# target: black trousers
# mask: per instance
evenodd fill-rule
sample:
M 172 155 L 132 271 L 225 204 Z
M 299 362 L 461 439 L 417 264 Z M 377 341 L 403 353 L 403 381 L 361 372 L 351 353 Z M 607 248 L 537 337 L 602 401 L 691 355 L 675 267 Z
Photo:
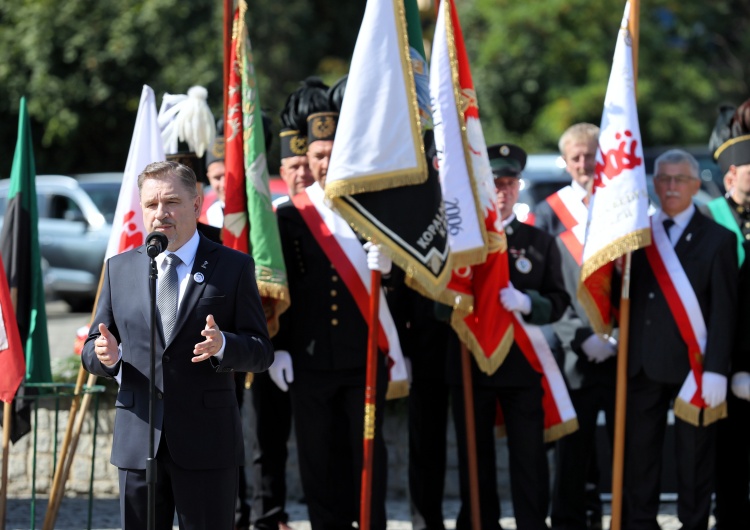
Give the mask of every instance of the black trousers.
M 253 491 L 251 507 L 252 523 L 255 530 L 277 530 L 279 522 L 288 522 L 288 515 L 285 511 L 287 444 L 290 435 L 292 418 L 290 394 L 279 389 L 266 372 L 255 374 L 250 391 L 250 400 L 247 407 L 250 415 L 250 442 L 252 449 L 252 477 Z
M 549 473 L 544 440 L 544 413 L 542 405 L 543 392 L 541 384 L 541 375 L 537 374 L 537 384 L 514 387 L 510 386 L 494 387 L 474 385 L 473 391 L 481 528 L 485 530 L 499 530 L 500 506 L 497 491 L 495 440 L 495 424 L 498 401 L 502 409 L 507 435 L 511 491 L 515 519 L 519 529 L 530 530 L 547 529 L 546 520 L 549 500 Z M 461 386 L 452 386 L 452 406 L 457 438 L 461 497 L 461 506 L 455 527 L 459 530 L 471 530 L 470 498 L 463 390 Z M 531 375 L 525 374 L 522 380 L 527 380 Z
M 234 512 L 237 495 L 238 467 L 203 470 L 188 470 L 177 465 L 172 459 L 167 444 L 163 439 L 156 456 L 157 464 L 157 475 L 155 497 L 155 529 L 160 530 L 172 530 L 176 510 L 180 530 L 204 530 L 208 528 L 223 530 L 232 530 L 234 526 Z M 120 469 L 119 476 L 121 521 L 123 530 L 144 530 L 148 528 L 148 487 L 145 470 Z
M 300 473 L 312 530 L 351 530 L 353 522 L 359 519 L 363 448 L 365 383 L 365 369 L 331 371 L 296 371 L 294 381 L 290 386 L 293 415 L 299 457 Z M 370 527 L 374 530 L 386 530 L 386 520 L 387 452 L 382 432 L 383 418 L 388 376 L 384 360 L 378 366 L 376 401 Z
M 750 439 L 747 435 L 747 429 L 750 424 L 750 402 L 737 398 L 730 390 L 727 397 L 728 417 L 718 423 L 717 432 L 715 507 L 716 530 L 742 530 L 750 526 Z
M 434 378 L 420 378 L 416 376 L 411 384 L 408 401 L 409 419 L 409 458 L 408 471 L 411 513 L 413 530 L 444 530 L 444 520 L 442 507 L 444 492 L 446 468 L 448 411 L 450 390 L 445 378 L 444 369 L 445 362 L 444 355 L 442 361 L 434 360 L 440 366 L 439 374 Z M 412 361 L 412 372 L 420 369 Z
M 658 530 L 657 517 L 660 499 L 660 479 L 662 471 L 662 458 L 668 411 L 681 386 L 658 383 L 649 379 L 644 372 L 628 379 L 628 385 L 623 500 L 623 528 L 627 530 Z M 716 423 L 703 427 L 696 427 L 676 418 L 674 428 L 678 499 L 677 514 L 684 530 L 704 530 L 708 527 L 715 466 Z
M 614 410 L 615 390 L 614 381 L 612 385 L 599 384 L 569 391 L 571 400 L 576 412 L 579 425 L 579 430 L 558 440 L 555 446 L 555 469 L 551 510 L 551 527 L 556 530 L 587 530 L 587 508 L 590 500 L 586 488 L 592 466 L 596 466 L 596 439 L 597 419 L 600 409 L 605 412 L 607 430 L 611 444 L 614 438 Z

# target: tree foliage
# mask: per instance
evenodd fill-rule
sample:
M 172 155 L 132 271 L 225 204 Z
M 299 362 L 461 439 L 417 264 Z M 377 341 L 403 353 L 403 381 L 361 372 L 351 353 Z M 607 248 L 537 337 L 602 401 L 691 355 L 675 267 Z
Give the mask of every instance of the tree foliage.
M 121 0 L 112 3 L 89 0 L 0 0 L 0 91 L 0 177 L 9 173 L 16 137 L 19 99 L 25 94 L 29 103 L 38 173 L 123 170 L 143 83 L 154 88 L 158 103 L 165 92 L 184 93 L 195 84 L 208 88 L 211 107 L 218 118 L 222 107 L 222 2 L 215 0 Z M 554 149 L 560 133 L 570 124 L 582 120 L 598 124 L 624 1 L 542 0 L 523 2 L 507 0 L 457 0 L 488 142 L 516 141 L 531 151 Z M 641 2 L 638 102 L 644 144 L 706 144 L 720 102 L 740 103 L 750 95 L 750 73 L 747 58 L 750 54 L 750 4 L 745 0 L 715 0 L 711 2 L 679 2 L 675 0 L 654 0 Z M 331 84 L 346 73 L 366 0 L 249 0 L 248 24 L 260 86 L 261 102 L 277 126 L 277 116 L 287 95 L 304 77 L 316 74 Z M 423 13 L 426 39 L 432 35 L 433 8 Z M 274 144 L 268 159 L 275 171 L 279 145 Z

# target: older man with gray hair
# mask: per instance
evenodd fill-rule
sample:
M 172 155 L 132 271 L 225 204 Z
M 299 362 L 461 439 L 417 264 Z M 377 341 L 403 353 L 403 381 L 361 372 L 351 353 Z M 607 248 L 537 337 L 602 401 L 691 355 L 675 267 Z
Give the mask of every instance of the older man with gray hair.
M 735 235 L 699 213 L 691 199 L 700 187 L 698 162 L 684 150 L 671 149 L 655 160 L 654 186 L 661 206 L 651 217 L 652 244 L 633 253 L 631 272 L 631 322 L 628 347 L 628 389 L 624 494 L 624 528 L 656 528 L 667 412 L 673 402 L 678 504 L 678 516 L 685 530 L 705 530 L 708 526 L 714 470 L 716 421 L 726 416 L 727 378 L 736 317 L 738 273 Z

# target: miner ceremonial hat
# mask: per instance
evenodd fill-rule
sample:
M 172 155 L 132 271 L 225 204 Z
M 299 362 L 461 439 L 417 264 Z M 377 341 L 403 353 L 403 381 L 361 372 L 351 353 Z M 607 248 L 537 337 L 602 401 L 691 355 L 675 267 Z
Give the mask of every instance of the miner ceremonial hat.
M 720 107 L 718 118 L 709 142 L 709 148 L 713 149 L 713 157 L 718 163 L 723 173 L 727 172 L 732 165 L 739 166 L 750 164 L 750 99 L 743 103 L 727 118 L 732 109 L 731 107 Z
M 527 156 L 526 152 L 520 147 L 509 143 L 501 143 L 487 147 L 488 155 L 494 178 L 505 177 L 519 177 L 526 164 Z
M 326 101 L 326 108 L 308 116 L 308 123 L 307 132 L 309 144 L 319 140 L 334 140 L 336 129 L 338 124 L 340 108 L 342 104 L 348 76 L 345 75 L 328 89 Z
M 327 92 L 329 87 L 317 77 L 307 77 L 297 89 L 288 96 L 284 107 L 280 114 L 281 126 L 279 136 L 281 144 L 280 149 L 280 158 L 282 159 L 294 156 L 305 156 L 307 149 L 307 117 L 312 113 L 328 109 L 327 102 Z

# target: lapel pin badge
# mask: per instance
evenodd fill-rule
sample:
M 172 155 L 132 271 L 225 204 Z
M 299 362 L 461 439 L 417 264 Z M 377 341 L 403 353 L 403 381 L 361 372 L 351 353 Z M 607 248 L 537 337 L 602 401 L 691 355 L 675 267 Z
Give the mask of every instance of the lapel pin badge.
M 201 266 L 202 269 L 206 269 L 208 264 L 208 261 L 204 261 L 202 265 Z
M 202 273 L 198 272 L 196 273 L 195 273 L 193 277 L 195 282 L 202 284 L 204 281 L 204 276 Z
M 689 242 L 690 242 L 692 237 L 692 233 L 688 233 L 686 236 L 686 241 Z

